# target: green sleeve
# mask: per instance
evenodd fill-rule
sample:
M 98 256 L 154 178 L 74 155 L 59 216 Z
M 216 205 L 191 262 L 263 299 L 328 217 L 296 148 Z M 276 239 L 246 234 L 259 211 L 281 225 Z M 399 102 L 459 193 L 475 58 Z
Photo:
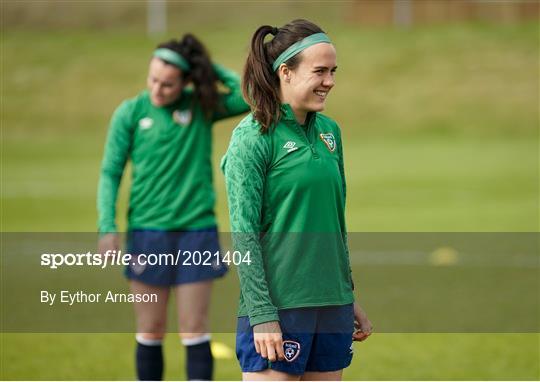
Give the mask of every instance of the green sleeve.
M 251 264 L 242 263 L 237 267 L 239 275 L 242 298 L 246 306 L 251 326 L 266 322 L 279 320 L 277 309 L 273 304 L 269 294 L 263 261 L 260 240 L 261 221 L 263 198 L 267 164 L 267 159 L 270 155 L 268 147 L 259 134 L 258 130 L 245 128 L 251 126 L 242 126 L 235 129 L 226 155 L 223 160 L 222 165 L 225 175 L 229 207 L 231 227 L 234 249 L 244 254 L 249 250 Z
M 345 210 L 346 200 L 346 181 L 344 167 L 343 149 L 342 144 L 341 132 L 338 126 L 336 124 L 338 136 L 337 142 L 338 154 L 338 161 L 342 184 L 343 203 L 343 207 Z M 350 278 L 352 288 L 354 291 L 354 282 L 352 276 L 352 269 L 350 265 L 349 249 L 348 242 L 348 235 L 345 221 L 342 227 L 345 227 L 344 231 L 342 233 L 343 240 L 347 258 L 349 262 Z
M 218 109 L 214 114 L 213 119 L 215 121 L 229 117 L 238 115 L 249 111 L 249 106 L 244 100 L 242 94 L 240 76 L 235 72 L 217 64 L 213 64 L 214 70 L 218 78 L 228 90 L 228 93 L 224 93 L 220 94 L 220 99 Z
M 131 121 L 128 103 L 123 103 L 114 113 L 111 120 L 106 141 L 103 160 L 102 162 L 97 195 L 98 223 L 98 229 L 100 233 L 116 232 L 117 228 L 115 220 L 116 214 L 116 204 L 118 191 L 123 172 L 128 158 L 132 140 L 132 135 L 133 129 Z

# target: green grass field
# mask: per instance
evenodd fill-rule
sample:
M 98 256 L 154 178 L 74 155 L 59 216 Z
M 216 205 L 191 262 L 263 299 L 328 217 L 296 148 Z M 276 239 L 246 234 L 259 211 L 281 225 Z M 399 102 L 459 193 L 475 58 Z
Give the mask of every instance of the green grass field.
M 171 31 L 180 34 L 188 27 L 206 42 L 215 60 L 240 71 L 251 32 L 262 20 L 277 25 L 302 14 L 321 23 L 336 43 L 338 54 L 337 84 L 329 98 L 326 113 L 338 121 L 343 131 L 348 185 L 347 219 L 350 232 L 538 232 L 538 206 L 538 24 L 499 26 L 469 24 L 423 27 L 404 30 L 362 28 L 343 22 L 335 8 L 327 14 L 297 5 L 286 16 L 270 5 L 265 5 L 269 11 L 252 18 L 236 15 L 230 10 L 220 19 L 215 14 L 173 19 Z M 109 116 L 122 99 L 132 96 L 144 86 L 148 56 L 157 40 L 145 37 L 140 28 L 45 30 L 5 27 L 2 34 L 1 132 L 2 136 L 1 232 L 95 232 L 95 194 L 103 145 Z M 538 333 L 375 333 L 366 343 L 356 344 L 353 364 L 344 374 L 348 380 L 424 380 L 428 379 L 485 380 L 536 380 L 540 378 L 540 337 Z M 2 333 L 0 341 L 0 378 L 9 380 L 108 379 L 133 379 L 133 334 Z M 228 231 L 224 181 L 217 167 L 237 119 L 216 124 L 214 132 L 215 183 L 220 230 Z M 165 342 L 167 379 L 183 379 L 183 353 L 173 333 Z M 240 373 L 235 357 L 218 360 L 216 379 L 239 379 Z M 125 226 L 128 180 L 123 184 L 119 210 L 121 228 Z M 234 349 L 234 334 L 217 332 L 214 337 Z M 407 285 L 394 272 L 391 279 L 379 281 Z M 237 290 L 216 291 L 236 296 Z M 503 312 L 512 321 L 514 312 Z M 10 272 L 3 264 L 1 272 Z
M 364 343 L 355 345 L 355 357 L 352 366 L 345 371 L 343 379 L 352 380 L 538 380 L 538 336 L 528 334 L 377 334 Z M 133 353 L 134 339 L 132 334 L 21 334 L 17 335 L 4 335 L 3 379 L 48 380 L 68 379 L 81 380 L 129 380 L 135 378 L 133 367 Z M 183 379 L 183 353 L 175 335 L 171 334 L 165 342 L 166 370 L 165 378 L 171 380 Z M 241 377 L 236 358 L 217 360 L 216 378 L 228 380 L 237 380 Z M 234 334 L 215 334 L 213 338 L 234 347 Z

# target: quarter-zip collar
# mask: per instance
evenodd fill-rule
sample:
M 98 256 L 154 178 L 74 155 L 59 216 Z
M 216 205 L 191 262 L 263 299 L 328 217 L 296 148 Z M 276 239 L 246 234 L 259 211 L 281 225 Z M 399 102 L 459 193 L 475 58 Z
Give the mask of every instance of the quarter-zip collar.
M 281 104 L 282 119 L 285 121 L 292 122 L 296 125 L 308 131 L 312 124 L 315 119 L 316 112 L 307 112 L 306 119 L 304 125 L 300 125 L 297 121 L 294 112 L 289 104 Z

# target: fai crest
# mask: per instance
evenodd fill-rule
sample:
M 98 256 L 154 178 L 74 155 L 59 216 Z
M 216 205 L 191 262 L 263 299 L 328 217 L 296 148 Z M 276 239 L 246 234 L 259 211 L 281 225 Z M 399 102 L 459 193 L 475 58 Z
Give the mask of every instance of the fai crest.
M 131 264 L 131 269 L 134 274 L 139 276 L 140 275 L 144 272 L 146 268 L 146 264 L 141 264 L 139 261 L 139 259 L 136 255 L 134 258 L 133 256 L 133 261 Z
M 285 340 L 284 342 L 283 340 L 283 347 L 284 351 L 285 359 L 288 363 L 293 361 L 299 356 L 301 347 L 299 343 L 294 341 L 289 340 Z
M 330 151 L 330 152 L 334 152 L 336 147 L 336 142 L 333 134 L 331 133 L 321 133 L 320 136 L 321 139 L 325 144 Z
M 173 118 L 176 123 L 184 127 L 190 124 L 192 117 L 192 115 L 191 110 L 175 110 L 173 113 Z

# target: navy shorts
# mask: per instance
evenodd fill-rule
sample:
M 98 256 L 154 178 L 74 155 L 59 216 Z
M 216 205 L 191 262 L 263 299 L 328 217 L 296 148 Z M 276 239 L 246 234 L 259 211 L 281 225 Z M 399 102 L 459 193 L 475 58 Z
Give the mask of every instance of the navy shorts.
M 206 229 L 185 231 L 135 230 L 128 233 L 127 252 L 133 256 L 130 263 L 125 269 L 126 278 L 139 281 L 153 286 L 169 286 L 208 280 L 223 276 L 228 270 L 226 264 L 218 260 L 217 256 L 221 256 L 218 233 L 216 227 Z
M 236 354 L 243 372 L 256 372 L 270 368 L 278 371 L 301 376 L 305 371 L 324 372 L 342 370 L 351 364 L 353 353 L 352 337 L 354 329 L 354 319 L 353 304 L 348 305 L 307 308 L 284 309 L 279 311 L 280 324 L 283 335 L 285 360 L 275 362 L 271 362 L 261 357 L 256 351 L 253 338 L 253 332 L 247 316 L 239 317 L 237 325 Z

